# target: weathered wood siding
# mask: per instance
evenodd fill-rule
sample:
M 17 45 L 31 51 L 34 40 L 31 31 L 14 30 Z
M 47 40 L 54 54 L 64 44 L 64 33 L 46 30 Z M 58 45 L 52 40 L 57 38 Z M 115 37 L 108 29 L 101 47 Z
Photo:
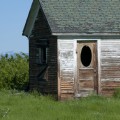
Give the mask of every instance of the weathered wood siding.
M 97 47 L 98 55 L 96 56 L 98 63 L 98 89 L 98 93 L 104 95 L 112 95 L 114 91 L 116 88 L 120 88 L 120 40 L 114 39 L 113 40 L 107 39 L 108 40 L 103 39 L 101 40 L 97 40 Z M 58 77 L 59 75 L 58 82 L 58 91 L 59 99 L 69 99 L 74 97 L 75 95 L 76 90 L 77 86 L 75 83 L 75 81 L 77 76 L 77 72 L 76 70 L 77 68 L 76 63 L 77 65 L 76 50 L 76 40 L 66 40 L 62 39 L 64 40 L 58 40 L 58 54 L 59 68 L 59 72 Z
M 43 14 L 41 8 L 36 19 L 31 35 L 29 39 L 29 45 L 30 69 L 29 74 L 30 72 L 30 89 L 37 89 L 45 93 L 58 93 L 58 98 L 62 100 L 67 99 L 74 98 L 76 92 L 77 84 L 75 84 L 75 80 L 77 79 L 77 59 L 76 54 L 77 40 L 72 39 L 68 40 L 64 39 L 58 39 L 57 41 L 57 37 L 51 35 L 51 32 L 48 25 L 44 15 Z M 98 60 L 99 68 L 100 73 L 98 73 L 99 79 L 99 86 L 98 84 L 99 93 L 101 93 L 104 95 L 109 95 L 114 92 L 115 88 L 116 88 L 120 87 L 120 40 L 105 40 L 97 40 L 97 44 L 98 42 L 100 43 L 99 48 L 97 45 L 97 48 L 99 56 L 97 56 Z M 49 46 L 48 44 L 47 51 L 47 64 L 48 66 L 45 72 L 46 72 L 45 77 L 47 82 L 45 85 L 41 84 L 41 83 L 37 76 L 40 72 L 45 66 L 37 63 L 36 61 L 37 57 L 37 44 L 44 42 L 42 41 L 44 40 L 48 40 Z
M 40 91 L 40 92 L 47 93 L 51 93 L 56 94 L 57 92 L 57 38 L 52 36 L 48 25 L 44 15 L 43 14 L 41 9 L 40 9 L 37 17 L 35 21 L 35 22 L 31 35 L 29 39 L 29 60 L 30 58 L 29 65 L 29 81 L 30 90 L 36 89 Z M 45 66 L 44 64 L 39 64 L 37 60 L 38 48 L 41 46 L 38 46 L 44 44 L 43 42 L 44 40 L 48 40 L 47 55 L 47 64 L 48 66 L 45 72 L 45 78 L 47 82 L 43 84 L 42 83 L 38 77 L 39 74 Z
M 57 75 L 58 71 L 56 70 L 58 70 L 57 55 L 57 38 L 55 37 L 51 37 L 49 41 L 49 45 L 47 54 L 48 66 L 48 93 L 58 94 L 57 93 L 57 82 L 58 76 Z
M 118 87 L 120 88 L 120 40 L 102 40 L 101 43 L 101 64 L 100 62 L 101 66 L 101 93 L 104 95 L 110 95 L 114 92 L 115 88 L 119 88 Z
M 58 40 L 58 54 L 59 68 L 59 72 L 58 87 L 58 95 L 59 99 L 63 100 L 64 99 L 69 99 L 74 97 L 74 87 L 75 71 L 75 64 L 76 66 L 75 57 L 75 42 L 72 40 Z

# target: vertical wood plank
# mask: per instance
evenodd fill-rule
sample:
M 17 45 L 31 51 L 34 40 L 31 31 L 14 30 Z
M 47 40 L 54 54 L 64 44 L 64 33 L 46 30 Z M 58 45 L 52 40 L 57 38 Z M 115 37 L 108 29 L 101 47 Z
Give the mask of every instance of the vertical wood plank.
M 102 93 L 101 92 L 101 40 L 97 40 L 97 53 L 98 57 L 97 55 L 98 63 L 98 94 Z
M 60 75 L 60 61 L 59 54 L 60 56 L 59 51 L 59 41 L 57 39 L 57 51 L 58 57 L 57 55 L 58 67 L 58 71 L 57 69 L 58 73 L 58 100 L 62 99 L 61 98 L 60 92 L 61 94 L 60 87 L 61 82 Z
M 74 43 L 74 47 L 75 51 L 74 52 L 74 58 L 75 56 L 74 60 L 75 59 L 74 63 L 75 67 L 74 65 L 74 72 L 75 70 L 74 75 L 74 83 L 75 81 L 74 86 L 74 95 L 75 97 L 78 93 L 78 89 L 77 78 L 77 40 L 75 38 Z

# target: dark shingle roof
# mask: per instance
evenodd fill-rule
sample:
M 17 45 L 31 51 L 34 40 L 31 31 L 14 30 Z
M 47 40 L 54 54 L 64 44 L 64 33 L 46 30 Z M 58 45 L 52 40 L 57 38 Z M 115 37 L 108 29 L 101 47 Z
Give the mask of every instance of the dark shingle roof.
M 101 33 L 116 32 L 120 32 L 120 0 L 40 0 L 41 5 L 50 26 L 53 33 L 85 33 L 90 32 L 95 33 L 99 32 Z

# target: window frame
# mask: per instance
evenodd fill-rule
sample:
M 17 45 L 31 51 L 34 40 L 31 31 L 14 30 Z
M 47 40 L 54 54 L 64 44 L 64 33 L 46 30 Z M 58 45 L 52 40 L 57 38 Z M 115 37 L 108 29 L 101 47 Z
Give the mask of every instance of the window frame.
M 36 57 L 37 61 L 37 64 L 47 64 L 47 47 L 45 46 L 46 47 L 41 47 L 37 48 L 37 55 L 36 53 L 37 59 Z

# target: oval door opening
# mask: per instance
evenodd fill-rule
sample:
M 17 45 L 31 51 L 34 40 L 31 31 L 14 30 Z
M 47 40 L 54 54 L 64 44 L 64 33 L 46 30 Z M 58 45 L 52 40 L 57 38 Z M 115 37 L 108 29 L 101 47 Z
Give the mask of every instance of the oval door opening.
M 81 52 L 81 56 L 80 56 L 82 64 L 86 67 L 88 67 L 90 64 L 92 59 L 92 55 L 90 47 L 85 45 L 82 49 Z

